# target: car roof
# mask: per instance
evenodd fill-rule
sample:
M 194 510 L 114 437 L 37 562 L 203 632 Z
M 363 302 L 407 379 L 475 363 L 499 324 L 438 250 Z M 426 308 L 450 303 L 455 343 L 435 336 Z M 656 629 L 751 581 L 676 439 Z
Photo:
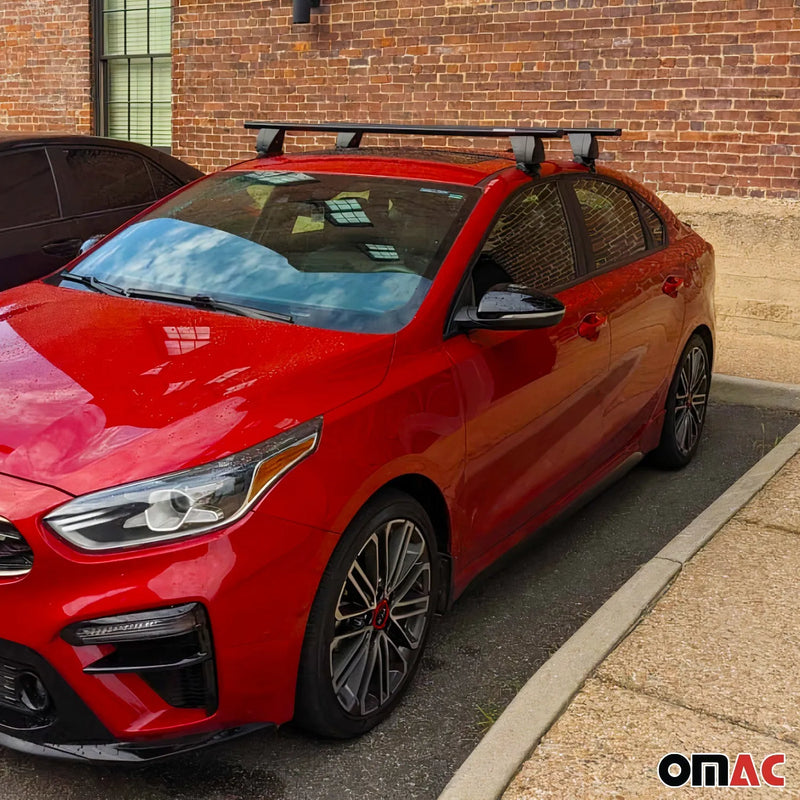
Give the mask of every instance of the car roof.
M 50 131 L 0 131 L 0 152 L 13 149 L 35 145 L 51 144 L 82 145 L 100 147 L 108 147 L 135 152 L 154 161 L 167 170 L 187 182 L 200 177 L 203 173 L 185 162 L 155 148 L 125 140 L 66 132 Z
M 233 165 L 229 170 L 244 170 L 251 171 L 273 169 L 371 175 L 387 177 L 401 177 L 469 185 L 476 185 L 492 175 L 517 165 L 511 153 L 470 149 L 419 147 L 405 147 L 364 147 L 308 152 L 291 153 L 278 156 L 260 157 Z

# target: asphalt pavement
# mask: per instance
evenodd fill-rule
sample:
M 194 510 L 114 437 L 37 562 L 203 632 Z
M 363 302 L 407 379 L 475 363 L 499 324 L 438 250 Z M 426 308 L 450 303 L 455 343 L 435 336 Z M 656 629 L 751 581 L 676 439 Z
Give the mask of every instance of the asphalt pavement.
M 475 583 L 448 615 L 437 622 L 419 675 L 407 698 L 387 722 L 360 740 L 342 743 L 316 740 L 288 728 L 254 735 L 216 748 L 142 768 L 110 768 L 51 761 L 0 750 L 0 799 L 5 800 L 281 800 L 403 800 L 435 798 L 493 720 L 528 678 L 616 589 L 799 422 L 798 414 L 745 406 L 717 405 L 711 407 L 703 442 L 694 462 L 682 472 L 666 473 L 642 465 L 544 537 L 518 550 L 505 566 Z

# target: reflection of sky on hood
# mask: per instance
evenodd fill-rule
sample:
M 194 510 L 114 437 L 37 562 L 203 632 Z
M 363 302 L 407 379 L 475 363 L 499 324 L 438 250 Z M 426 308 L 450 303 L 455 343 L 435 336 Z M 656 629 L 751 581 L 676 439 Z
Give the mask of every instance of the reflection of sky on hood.
M 270 308 L 270 302 L 294 306 L 312 305 L 325 308 L 380 313 L 399 308 L 408 302 L 422 283 L 430 283 L 418 275 L 402 273 L 322 272 L 304 272 L 296 269 L 279 253 L 248 240 L 217 229 L 173 219 L 162 218 L 146 220 L 132 225 L 84 259 L 73 271 L 80 275 L 93 275 L 102 280 L 125 287 L 177 292 L 190 295 L 201 294 Z

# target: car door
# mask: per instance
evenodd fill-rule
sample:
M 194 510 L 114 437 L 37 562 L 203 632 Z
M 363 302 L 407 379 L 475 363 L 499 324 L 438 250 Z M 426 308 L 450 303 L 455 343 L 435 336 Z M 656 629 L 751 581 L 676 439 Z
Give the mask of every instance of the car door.
M 584 240 L 589 247 L 587 262 L 601 295 L 600 306 L 608 321 L 611 337 L 611 357 L 607 395 L 604 406 L 604 443 L 610 452 L 615 452 L 635 440 L 661 403 L 670 380 L 682 333 L 685 309 L 681 291 L 688 277 L 688 264 L 671 256 L 666 246 L 664 225 L 654 210 L 628 188 L 598 176 L 581 176 L 565 183 L 574 191 L 585 230 Z
M 466 463 L 461 503 L 472 525 L 460 554 L 469 564 L 565 494 L 598 466 L 596 453 L 600 432 L 603 384 L 608 368 L 610 345 L 609 333 L 597 317 L 599 293 L 592 280 L 581 277 L 557 181 L 550 180 L 528 186 L 509 200 L 494 225 L 471 272 L 462 302 L 472 304 L 493 284 L 510 281 L 556 294 L 567 308 L 562 322 L 552 328 L 507 332 L 479 330 L 453 335 L 445 343 L 463 400 L 466 432 Z
M 0 289 L 5 289 L 34 279 L 55 270 L 68 259 L 68 250 L 76 236 L 72 223 L 62 218 L 56 188 L 45 147 L 32 147 L 0 153 L 0 268 Z
M 137 153 L 106 147 L 68 144 L 49 147 L 49 151 L 59 189 L 64 216 L 76 222 L 76 235 L 83 241 L 94 235 L 109 233 L 154 202 L 156 196 L 145 159 Z

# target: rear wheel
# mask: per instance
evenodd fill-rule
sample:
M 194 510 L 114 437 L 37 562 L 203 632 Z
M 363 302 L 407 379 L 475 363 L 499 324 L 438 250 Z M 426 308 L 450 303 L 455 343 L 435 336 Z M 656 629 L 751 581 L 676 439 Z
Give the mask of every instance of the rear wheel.
M 683 351 L 667 397 L 665 418 L 660 443 L 651 456 L 657 465 L 670 469 L 682 468 L 690 462 L 696 452 L 704 425 L 710 384 L 710 362 L 707 345 L 701 336 L 693 334 Z
M 388 490 L 369 503 L 350 525 L 336 549 L 323 576 L 309 618 L 300 664 L 295 721 L 307 730 L 325 736 L 345 739 L 365 732 L 390 714 L 416 670 L 425 644 L 435 605 L 438 555 L 432 524 L 423 507 L 407 495 Z

